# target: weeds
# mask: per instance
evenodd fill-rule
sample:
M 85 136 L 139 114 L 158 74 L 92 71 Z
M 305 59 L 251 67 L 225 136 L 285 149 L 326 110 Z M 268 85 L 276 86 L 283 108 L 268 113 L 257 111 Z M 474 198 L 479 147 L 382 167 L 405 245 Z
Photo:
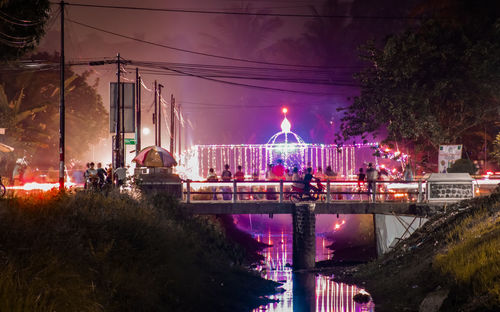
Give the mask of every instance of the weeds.
M 244 249 L 226 239 L 224 230 L 214 217 L 192 217 L 185 214 L 171 197 L 158 194 L 139 200 L 117 193 L 106 196 L 81 192 L 74 194 L 63 194 L 53 193 L 26 198 L 11 198 L 0 200 L 0 311 L 226 311 L 247 310 L 256 305 L 260 296 L 274 292 L 276 284 L 261 279 L 240 265 L 244 260 Z
M 449 244 L 447 249 L 444 253 L 437 255 L 434 264 L 435 268 L 443 274 L 451 276 L 460 285 L 471 290 L 473 296 L 480 296 L 486 293 L 491 300 L 490 305 L 500 305 L 500 217 L 498 213 L 491 215 L 490 211 L 483 208 L 479 210 L 472 215 L 467 217 L 455 226 L 448 235 Z

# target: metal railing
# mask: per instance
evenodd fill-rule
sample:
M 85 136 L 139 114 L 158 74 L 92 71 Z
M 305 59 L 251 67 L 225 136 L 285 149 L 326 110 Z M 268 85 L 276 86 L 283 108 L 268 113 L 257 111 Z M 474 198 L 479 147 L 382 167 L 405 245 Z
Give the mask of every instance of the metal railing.
M 222 195 L 222 200 L 231 201 L 235 203 L 239 201 L 258 200 L 274 201 L 281 203 L 290 200 L 290 196 L 301 193 L 292 190 L 293 183 L 301 183 L 304 181 L 269 181 L 265 180 L 241 181 L 234 180 L 228 181 L 197 181 L 185 180 L 183 183 L 183 193 L 187 204 L 195 200 L 220 200 L 218 196 Z M 422 180 L 416 181 L 376 181 L 373 188 L 374 192 L 368 192 L 367 187 L 367 182 L 361 182 L 350 180 L 326 180 L 320 182 L 323 186 L 322 192 L 318 192 L 319 196 L 318 201 L 329 203 L 338 200 L 348 200 L 361 201 L 365 195 L 368 200 L 377 201 L 415 201 L 419 203 L 423 201 L 425 192 L 425 185 L 426 181 Z M 311 185 L 316 186 L 317 181 L 312 181 Z

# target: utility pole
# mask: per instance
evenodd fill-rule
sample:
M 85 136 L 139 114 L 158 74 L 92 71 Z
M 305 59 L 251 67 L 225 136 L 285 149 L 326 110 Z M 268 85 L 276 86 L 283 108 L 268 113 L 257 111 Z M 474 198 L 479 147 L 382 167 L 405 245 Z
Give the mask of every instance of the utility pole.
M 174 111 L 175 103 L 175 99 L 173 96 L 173 94 L 171 94 L 171 122 L 170 127 L 171 125 L 170 142 L 170 152 L 173 156 L 174 154 L 174 144 L 175 126 Z
M 115 147 L 114 145 L 115 153 L 115 159 L 114 163 L 116 168 L 122 167 L 121 160 L 122 159 L 121 154 L 121 136 L 120 127 L 121 123 L 120 102 L 120 96 L 121 94 L 120 89 L 121 85 L 120 78 L 121 72 L 120 65 L 121 61 L 120 59 L 120 55 L 118 52 L 117 57 L 117 77 L 116 98 L 115 117 L 116 121 L 115 128 Z
M 141 149 L 141 78 L 139 74 L 138 68 L 136 68 L 136 135 L 135 133 L 136 139 L 136 144 L 135 148 L 136 152 L 136 157 Z
M 64 40 L 64 1 L 60 1 L 61 19 L 61 32 L 60 34 L 61 38 L 60 61 L 60 97 L 59 114 L 60 119 L 59 140 L 59 190 L 62 191 L 66 188 L 64 187 L 65 159 L 65 90 L 64 86 L 65 82 L 65 69 Z
M 121 154 L 120 152 L 121 160 L 120 158 L 121 167 L 125 167 L 125 159 L 126 155 L 125 142 L 125 109 L 124 102 L 125 104 L 124 97 L 125 97 L 124 92 L 124 87 L 123 89 L 120 83 L 119 84 L 119 88 L 118 88 L 120 95 L 119 99 L 120 101 L 118 102 L 121 107 Z M 121 69 L 120 62 L 121 64 L 120 60 L 118 64 L 118 69 L 121 74 Z
M 157 116 L 158 107 L 157 102 L 157 82 L 155 79 L 154 86 L 154 109 L 153 118 L 153 122 L 155 126 L 155 146 L 158 146 L 158 135 Z
M 161 84 L 159 84 L 158 87 L 158 93 L 159 91 L 158 98 L 159 105 L 158 116 L 158 146 L 162 147 L 161 146 L 161 117 L 162 105 L 161 90 L 164 86 Z
M 181 132 L 181 125 L 182 127 L 181 118 L 182 118 L 181 111 L 181 104 L 179 104 L 178 107 L 179 122 L 178 123 L 178 153 L 180 156 L 181 150 L 181 139 L 182 141 Z

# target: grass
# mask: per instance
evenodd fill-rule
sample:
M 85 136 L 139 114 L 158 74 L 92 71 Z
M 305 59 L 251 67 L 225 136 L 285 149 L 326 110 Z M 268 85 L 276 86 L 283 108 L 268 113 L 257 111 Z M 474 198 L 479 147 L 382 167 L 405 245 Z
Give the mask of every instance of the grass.
M 244 248 L 228 239 L 219 221 L 213 217 L 194 217 L 185 215 L 172 198 L 158 194 L 139 200 L 120 194 L 103 195 L 82 193 L 60 195 L 54 193 L 24 198 L 11 198 L 0 200 L 0 311 L 242 311 L 248 310 L 262 302 L 261 296 L 274 292 L 276 284 L 262 279 L 244 266 L 247 253 Z
M 481 209 L 472 215 L 467 217 L 457 225 L 447 236 L 449 244 L 445 252 L 437 255 L 434 263 L 435 269 L 443 275 L 447 275 L 451 278 L 462 288 L 471 290 L 472 296 L 488 298 L 485 303 L 489 307 L 500 307 L 500 213 L 492 214 L 487 209 Z

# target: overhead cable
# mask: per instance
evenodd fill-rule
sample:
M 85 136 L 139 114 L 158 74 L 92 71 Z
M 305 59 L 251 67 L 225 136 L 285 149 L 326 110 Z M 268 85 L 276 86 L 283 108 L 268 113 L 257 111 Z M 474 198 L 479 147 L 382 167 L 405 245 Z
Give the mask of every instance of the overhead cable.
M 300 67 L 307 68 L 328 68 L 328 66 L 323 66 L 303 65 L 293 64 L 279 63 L 260 61 L 246 59 L 240 58 L 235 58 L 226 56 L 218 55 L 190 50 L 175 47 L 163 44 L 153 42 L 129 36 L 110 31 L 80 22 L 67 18 L 66 20 L 81 26 L 102 32 L 116 36 L 154 46 L 164 48 L 181 52 L 204 56 L 233 61 L 244 62 L 248 63 L 269 65 L 278 66 Z
M 389 20 L 420 20 L 424 17 L 404 16 L 381 16 L 359 15 L 347 15 L 325 14 L 301 14 L 281 13 L 259 12 L 249 12 L 227 11 L 211 11 L 201 10 L 179 9 L 156 8 L 144 7 L 123 6 L 74 3 L 66 3 L 66 5 L 71 6 L 86 7 L 106 9 L 138 10 L 147 11 L 160 12 L 183 13 L 208 14 L 229 15 L 257 16 L 280 17 L 316 18 L 352 19 L 357 19 L 372 20 L 376 19 Z M 59 3 L 51 2 L 51 4 L 57 4 Z

